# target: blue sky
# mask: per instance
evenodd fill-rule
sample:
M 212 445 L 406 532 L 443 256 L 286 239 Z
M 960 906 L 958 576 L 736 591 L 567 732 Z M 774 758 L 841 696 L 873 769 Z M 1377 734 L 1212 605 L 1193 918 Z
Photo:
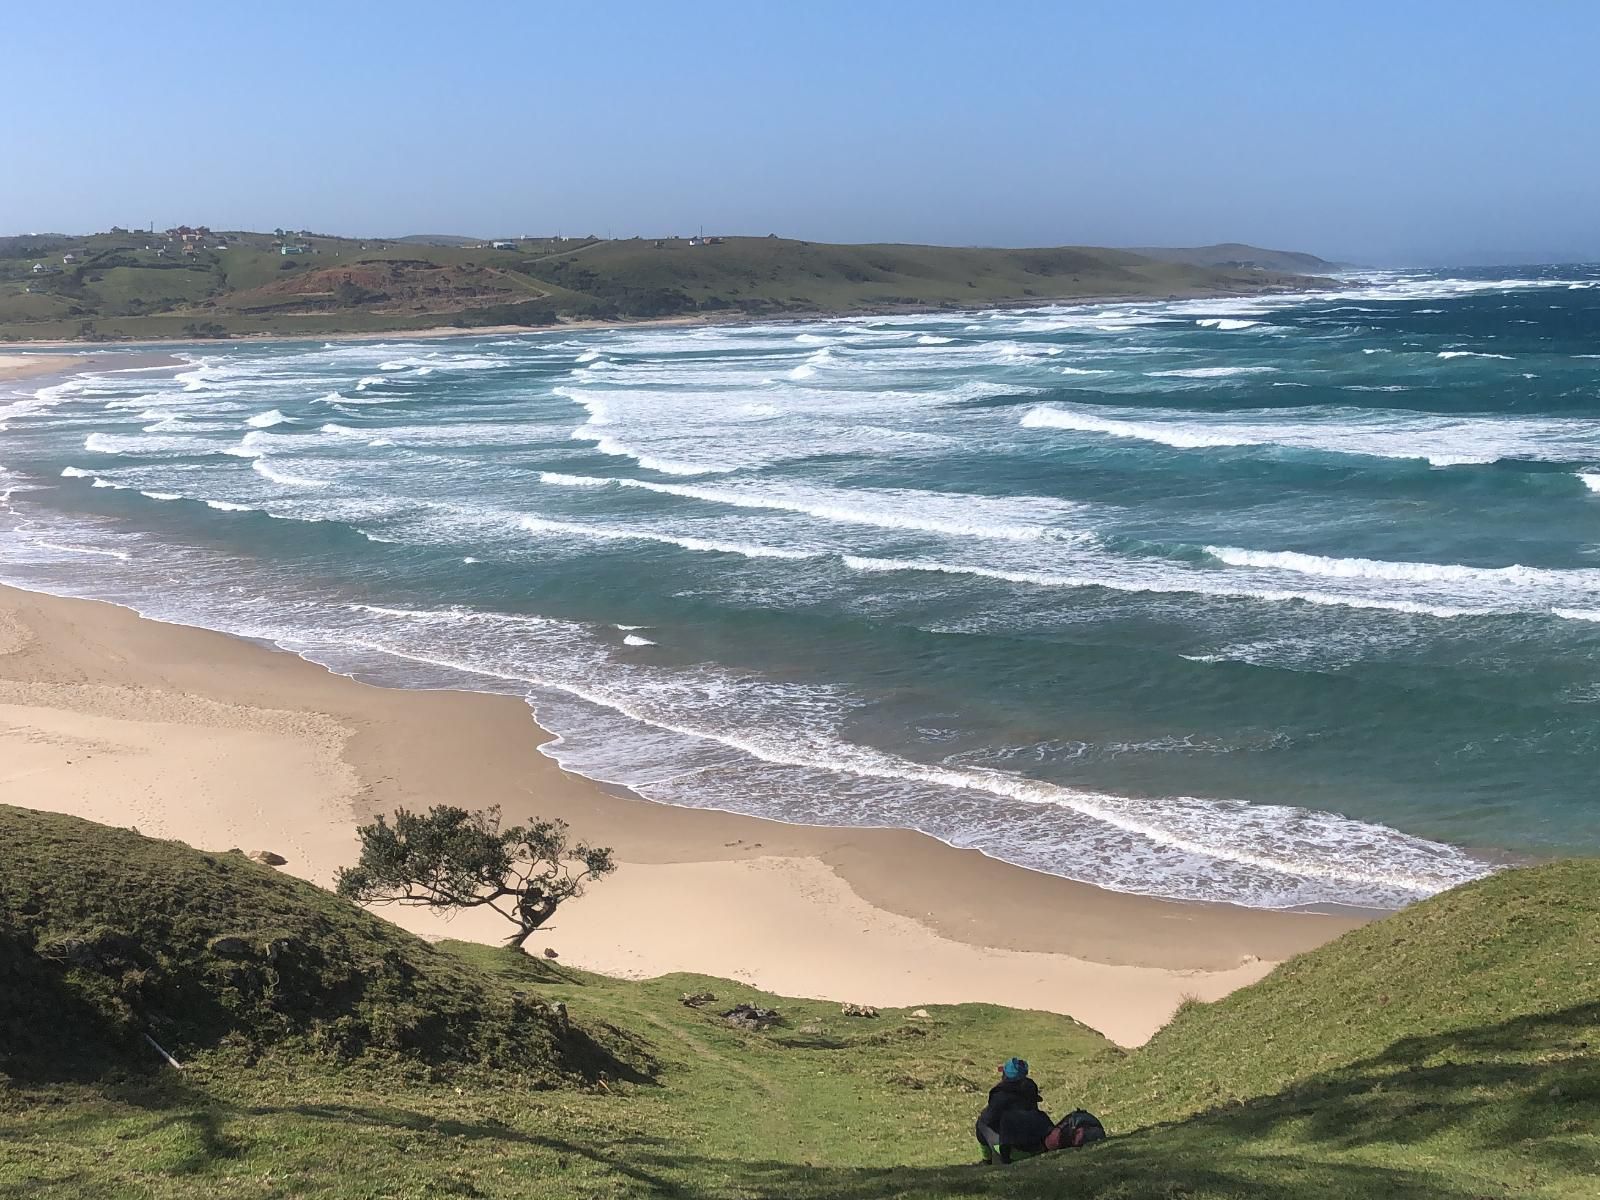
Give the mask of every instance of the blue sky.
M 177 4 L 80 1 L 9 8 L 0 137 L 0 231 L 79 230 L 150 222 L 396 235 L 409 232 L 650 234 L 697 229 L 854 241 L 923 241 L 959 244 L 1186 244 L 1238 239 L 1365 261 L 1506 261 L 1507 256 L 1600 257 L 1600 4 L 1579 0 L 1489 3 L 1472 0 L 974 3 L 855 0 L 849 3 L 365 3 Z

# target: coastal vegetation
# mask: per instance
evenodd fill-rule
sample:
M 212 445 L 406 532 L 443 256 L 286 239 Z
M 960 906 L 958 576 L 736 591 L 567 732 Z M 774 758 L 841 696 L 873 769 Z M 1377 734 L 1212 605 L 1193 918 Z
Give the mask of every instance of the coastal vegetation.
M 1600 863 L 1588 859 L 1506 871 L 1414 906 L 1283 965 L 1260 983 L 1213 1004 L 1189 1003 L 1147 1047 L 1125 1052 L 1068 1018 L 974 1004 L 880 1011 L 763 994 L 739 983 L 687 975 L 625 982 L 499 948 L 421 941 L 341 899 L 235 852 L 209 853 L 72 818 L 0 806 L 0 1196 L 59 1197 L 798 1197 L 1015 1197 L 1466 1200 L 1511 1195 L 1561 1199 L 1591 1196 L 1600 1147 L 1600 942 Z M 970 1125 L 998 1060 L 1024 1052 L 1054 1113 L 1082 1104 L 1106 1120 L 1109 1142 L 1004 1168 L 978 1169 Z M 726 1019 L 742 1005 L 776 1012 L 758 1023 Z
M 565 820 L 539 820 L 503 828 L 499 807 L 472 812 L 453 806 L 433 806 L 425 815 L 398 808 L 391 821 L 383 815 L 356 830 L 362 849 L 357 865 L 340 870 L 336 886 L 337 894 L 368 905 L 405 904 L 452 912 L 482 907 L 495 911 L 515 927 L 506 944 L 519 948 L 558 911 L 559 905 L 582 895 L 587 884 L 613 872 L 616 866 L 611 850 L 573 841 Z
M 460 238 L 356 239 L 285 230 L 262 233 L 183 228 L 160 232 L 118 230 L 82 236 L 52 235 L 0 238 L 0 341 L 193 339 L 259 335 L 324 335 L 442 327 L 543 326 L 582 320 L 717 319 L 973 307 L 1106 297 L 1166 297 L 1254 293 L 1311 285 L 1317 258 L 1296 255 L 1293 269 L 1281 268 L 1282 252 L 1260 252 L 1267 266 L 1247 258 L 1210 262 L 1200 251 L 1142 252 L 1086 247 L 1011 249 L 895 245 L 836 245 L 775 237 L 531 238 L 479 243 Z

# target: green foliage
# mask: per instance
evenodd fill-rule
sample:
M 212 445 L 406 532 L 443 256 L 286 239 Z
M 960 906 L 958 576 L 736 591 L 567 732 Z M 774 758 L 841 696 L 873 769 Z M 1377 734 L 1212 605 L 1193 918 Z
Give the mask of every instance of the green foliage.
M 250 1058 L 279 1052 L 457 1071 L 495 1066 L 544 1078 L 592 1068 L 606 1057 L 529 995 L 493 982 L 479 970 L 327 892 L 234 853 L 212 854 L 63 816 L 0 806 L 0 1073 L 24 1078 L 95 1077 L 112 1068 L 159 1066 L 142 1037 L 147 1034 L 181 1057 L 222 1049 Z
M 358 864 L 338 872 L 337 894 L 359 902 L 377 904 L 399 903 L 448 910 L 488 907 L 516 926 L 506 943 L 518 948 L 553 916 L 561 903 L 582 895 L 586 884 L 616 870 L 611 850 L 571 842 L 569 825 L 561 820 L 539 820 L 502 829 L 499 806 L 473 812 L 451 806 L 433 806 L 425 815 L 398 808 L 391 825 L 385 816 L 356 830 L 362 847 Z

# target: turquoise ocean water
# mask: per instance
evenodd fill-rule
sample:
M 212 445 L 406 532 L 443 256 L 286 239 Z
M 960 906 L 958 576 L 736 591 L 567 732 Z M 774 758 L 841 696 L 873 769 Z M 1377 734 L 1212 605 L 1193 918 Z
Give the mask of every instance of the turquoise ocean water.
M 817 824 L 911 827 L 1009 861 L 1125 891 L 1268 906 L 1400 904 L 1479 873 L 1496 857 L 1600 848 L 1600 267 L 1373 276 L 1326 294 L 700 328 L 186 347 L 181 370 L 100 371 L 0 394 L 0 580 L 268 640 L 357 677 L 398 685 L 471 687 L 528 697 L 566 767 L 661 800 Z

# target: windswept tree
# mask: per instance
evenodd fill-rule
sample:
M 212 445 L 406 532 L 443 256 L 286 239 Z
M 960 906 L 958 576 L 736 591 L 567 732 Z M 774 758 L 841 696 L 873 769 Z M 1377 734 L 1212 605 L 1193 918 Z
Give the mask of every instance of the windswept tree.
M 517 927 L 505 943 L 519 948 L 556 913 L 559 904 L 583 894 L 586 884 L 616 870 L 611 850 L 571 841 L 568 823 L 556 819 L 502 828 L 499 806 L 472 812 L 453 806 L 432 806 L 425 815 L 398 808 L 391 819 L 380 815 L 374 823 L 357 827 L 362 851 L 357 865 L 339 871 L 336 888 L 339 895 L 361 903 L 414 905 L 449 911 L 489 907 Z

